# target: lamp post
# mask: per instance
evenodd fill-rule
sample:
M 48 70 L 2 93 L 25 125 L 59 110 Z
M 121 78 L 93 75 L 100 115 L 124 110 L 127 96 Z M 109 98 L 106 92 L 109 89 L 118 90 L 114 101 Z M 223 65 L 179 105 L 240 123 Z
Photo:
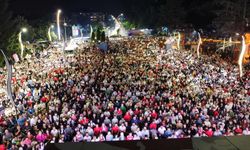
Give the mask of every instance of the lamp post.
M 54 26 L 55 25 L 51 25 L 48 30 L 48 37 L 50 42 L 52 42 L 51 31 L 52 28 L 53 30 Z
M 91 25 L 90 26 L 90 39 L 92 37 L 93 29 Z
M 60 17 L 61 11 L 60 8 L 57 12 L 57 26 L 58 38 L 59 42 L 61 40 L 60 29 Z
M 21 59 L 23 59 L 23 55 L 24 47 L 22 40 L 22 33 L 26 33 L 27 32 L 27 28 L 22 28 L 20 32 L 19 33 L 19 40 L 21 51 Z
M 68 23 L 64 22 L 64 28 L 65 38 L 65 42 L 67 42 L 67 31 L 66 30 L 67 24 Z
M 242 38 L 242 47 L 238 61 L 239 69 L 240 73 L 240 77 L 244 76 L 243 75 L 243 63 L 244 55 L 246 51 L 245 37 L 243 35 Z
M 199 59 L 200 57 L 200 47 L 202 43 L 202 40 L 199 32 L 198 35 L 199 39 L 197 49 L 197 55 Z

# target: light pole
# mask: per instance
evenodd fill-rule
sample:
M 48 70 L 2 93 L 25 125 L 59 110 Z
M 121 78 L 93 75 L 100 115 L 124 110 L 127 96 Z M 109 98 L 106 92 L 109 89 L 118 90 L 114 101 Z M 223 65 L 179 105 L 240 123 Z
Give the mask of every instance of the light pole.
M 93 29 L 91 25 L 90 26 L 90 38 L 91 38 L 93 33 Z
M 245 37 L 243 35 L 242 38 L 242 47 L 238 61 L 239 69 L 240 73 L 240 77 L 244 76 L 243 75 L 243 63 L 244 55 L 246 51 Z
M 9 62 L 4 52 L 2 52 L 4 51 L 0 49 L 1 52 L 4 57 L 5 63 L 6 63 L 7 73 L 8 73 L 7 76 L 6 84 L 7 86 L 7 91 L 8 97 L 11 103 L 15 109 L 15 114 L 17 113 L 17 109 L 15 104 L 14 99 L 12 95 L 13 95 L 12 92 L 11 82 L 12 78 L 12 66 Z
M 66 30 L 67 24 L 68 23 L 64 22 L 64 28 L 65 38 L 65 42 L 67 42 L 67 31 Z
M 51 25 L 48 30 L 48 37 L 50 42 L 52 42 L 51 31 L 52 28 L 53 30 L 54 26 L 55 25 Z
M 21 51 L 21 59 L 23 59 L 23 56 L 24 46 L 22 42 L 22 33 L 26 33 L 27 32 L 27 28 L 22 28 L 20 32 L 19 33 L 19 40 Z
M 200 57 L 200 47 L 202 43 L 202 41 L 199 31 L 198 34 L 199 39 L 197 49 L 197 55 L 199 59 Z
M 57 24 L 58 38 L 59 42 L 61 40 L 60 29 L 60 16 L 61 12 L 60 8 L 57 12 Z

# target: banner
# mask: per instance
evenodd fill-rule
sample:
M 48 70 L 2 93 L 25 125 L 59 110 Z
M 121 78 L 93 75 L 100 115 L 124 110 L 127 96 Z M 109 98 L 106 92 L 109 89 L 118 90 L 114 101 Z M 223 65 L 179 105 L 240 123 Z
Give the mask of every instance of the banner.
M 16 63 L 20 61 L 20 60 L 17 54 L 13 54 L 13 57 Z

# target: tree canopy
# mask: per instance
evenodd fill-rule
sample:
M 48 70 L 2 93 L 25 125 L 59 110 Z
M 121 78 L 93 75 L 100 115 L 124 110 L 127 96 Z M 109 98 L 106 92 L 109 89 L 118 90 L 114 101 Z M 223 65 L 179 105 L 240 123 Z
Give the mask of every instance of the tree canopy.
M 8 41 L 8 38 L 12 36 L 12 32 L 14 28 L 13 29 L 14 25 L 14 21 L 12 19 L 12 14 L 8 9 L 8 0 L 0 0 L 0 48 L 4 49 L 6 46 L 6 41 Z

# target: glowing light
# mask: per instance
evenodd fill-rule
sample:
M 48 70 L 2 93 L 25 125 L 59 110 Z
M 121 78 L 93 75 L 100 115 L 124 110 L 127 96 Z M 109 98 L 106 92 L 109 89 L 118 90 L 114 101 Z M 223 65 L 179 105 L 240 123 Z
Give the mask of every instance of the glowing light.
M 199 59 L 200 55 L 199 50 L 200 48 L 201 43 L 202 45 L 202 40 L 199 32 L 198 35 L 199 39 L 197 49 L 197 55 Z
M 51 25 L 48 30 L 48 36 L 50 43 L 52 41 L 51 34 L 51 29 L 54 28 L 54 25 Z
M 242 36 L 242 48 L 239 58 L 238 62 L 240 73 L 240 77 L 244 76 L 243 75 L 243 66 L 242 66 L 244 55 L 246 51 L 246 47 L 245 40 L 244 36 Z
M 18 37 L 21 51 L 21 60 L 23 58 L 24 44 L 23 46 L 22 37 L 22 33 L 26 33 L 27 32 L 27 28 L 22 28 L 20 32 L 19 33 L 19 39 Z
M 178 33 L 177 46 L 178 50 L 180 50 L 180 46 L 181 36 L 179 32 Z
M 25 33 L 27 32 L 27 28 L 22 28 L 22 32 Z
M 59 42 L 61 39 L 60 31 L 61 33 L 60 28 L 60 17 L 61 11 L 60 8 L 57 12 L 57 23 L 58 37 Z
M 92 37 L 93 31 L 93 29 L 91 25 L 90 26 L 90 37 Z
M 232 46 L 232 37 L 230 37 L 229 40 L 229 46 Z
M 222 50 L 224 51 L 225 50 L 225 46 L 226 42 L 224 37 L 223 44 Z

